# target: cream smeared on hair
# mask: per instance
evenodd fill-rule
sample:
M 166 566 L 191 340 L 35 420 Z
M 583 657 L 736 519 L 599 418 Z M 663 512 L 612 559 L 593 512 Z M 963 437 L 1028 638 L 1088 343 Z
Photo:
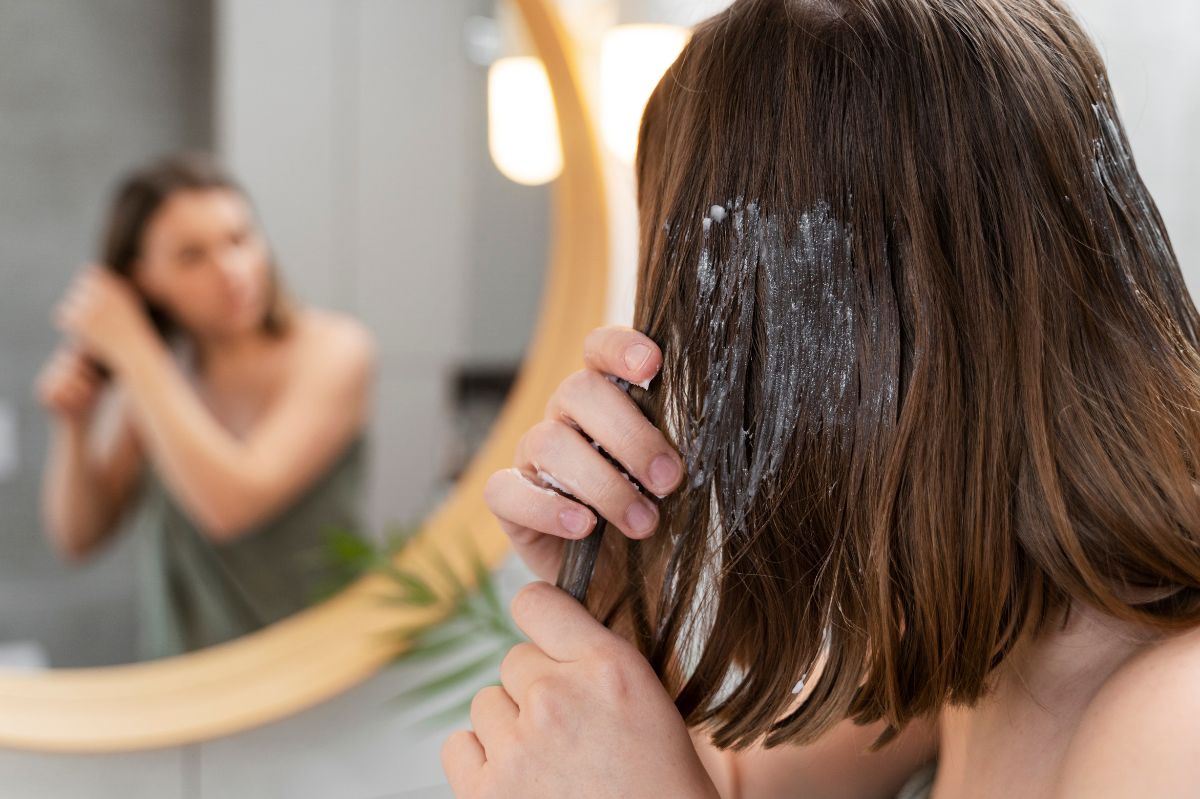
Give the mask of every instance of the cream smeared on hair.
M 693 489 L 715 479 L 721 512 L 729 529 L 740 526 L 764 483 L 776 475 L 805 408 L 829 409 L 843 403 L 855 365 L 852 342 L 856 332 L 854 289 L 845 269 L 834 268 L 850 258 L 851 233 L 833 216 L 830 205 L 824 200 L 801 212 L 765 213 L 760 204 L 739 196 L 723 206 L 714 204 L 702 222 L 702 245 L 696 270 L 700 302 L 689 335 L 706 343 L 708 374 L 699 417 L 683 419 L 682 439 Z M 722 437 L 717 430 L 741 429 L 741 437 Z M 824 377 L 816 380 L 816 367 L 823 369 Z

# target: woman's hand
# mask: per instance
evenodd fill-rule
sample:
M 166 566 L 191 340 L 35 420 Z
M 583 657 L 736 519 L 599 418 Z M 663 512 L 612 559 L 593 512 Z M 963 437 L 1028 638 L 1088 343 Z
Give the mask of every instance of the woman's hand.
M 34 393 L 40 404 L 48 411 L 65 422 L 82 423 L 89 419 L 95 407 L 104 383 L 99 371 L 86 355 L 76 348 L 61 346 L 55 351 L 39 373 L 35 384 Z
M 526 432 L 517 446 L 514 467 L 491 474 L 485 489 L 485 500 L 527 565 L 540 577 L 553 582 L 562 558 L 564 540 L 588 536 L 597 520 L 590 510 L 545 487 L 556 484 L 592 507 L 627 536 L 644 539 L 653 533 L 658 521 L 658 508 L 592 447 L 584 433 L 625 466 L 627 471 L 649 490 L 663 497 L 680 485 L 683 473 L 682 459 L 624 391 L 605 376 L 610 375 L 638 384 L 653 378 L 662 363 L 662 353 L 652 340 L 631 328 L 611 326 L 594 329 L 584 341 L 585 368 L 565 378 L 548 401 L 544 420 Z
M 683 721 L 649 665 L 633 646 L 600 624 L 572 597 L 547 583 L 535 582 L 520 590 L 511 605 L 514 620 L 532 641 L 514 646 L 500 666 L 502 685 L 481 690 L 470 707 L 473 731 L 461 731 L 448 738 L 442 747 L 442 763 L 456 796 L 462 799 L 540 799 L 620 797 L 627 799 L 717 799 L 717 793 L 696 752 Z
M 122 359 L 155 334 L 137 293 L 127 281 L 106 268 L 94 265 L 85 268 L 73 281 L 64 298 L 55 309 L 54 320 L 60 330 L 78 340 L 85 350 L 113 369 L 120 370 Z

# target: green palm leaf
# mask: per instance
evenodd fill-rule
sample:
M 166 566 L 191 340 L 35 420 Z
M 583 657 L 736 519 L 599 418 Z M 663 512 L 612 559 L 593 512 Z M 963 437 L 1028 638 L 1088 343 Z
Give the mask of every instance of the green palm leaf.
M 405 705 L 462 692 L 471 687 L 470 696 L 488 683 L 479 678 L 495 668 L 509 649 L 525 639 L 506 612 L 494 577 L 470 535 L 464 537 L 468 543 L 471 572 L 477 585 L 469 590 L 441 551 L 434 548 L 429 555 L 429 564 L 446 588 L 439 591 L 429 580 L 411 570 L 396 566 L 395 557 L 411 540 L 418 528 L 412 525 L 391 525 L 385 532 L 383 546 L 376 545 L 364 537 L 342 529 L 330 530 L 326 542 L 326 554 L 334 564 L 358 574 L 374 572 L 387 577 L 395 591 L 380 597 L 380 601 L 393 606 L 430 607 L 445 602 L 449 610 L 442 619 L 429 625 L 399 627 L 388 635 L 410 644 L 394 658 L 394 663 L 445 661 L 455 663 L 454 654 L 468 647 L 486 646 L 485 654 L 478 655 L 400 693 L 392 701 Z M 437 725 L 464 716 L 471 703 L 470 697 L 417 722 Z

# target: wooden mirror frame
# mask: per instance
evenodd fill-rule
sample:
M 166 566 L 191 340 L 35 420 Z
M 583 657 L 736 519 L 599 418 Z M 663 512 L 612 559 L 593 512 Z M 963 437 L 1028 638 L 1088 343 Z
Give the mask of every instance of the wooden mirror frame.
M 177 657 L 112 667 L 0 673 L 0 746 L 29 750 L 84 753 L 129 751 L 184 745 L 235 733 L 289 716 L 332 697 L 375 674 L 404 648 L 393 635 L 397 628 L 433 622 L 449 609 L 387 606 L 378 601 L 386 580 L 368 575 L 324 603 L 237 640 Z M 554 191 L 549 262 L 539 318 L 516 382 L 493 429 L 448 499 L 432 513 L 398 559 L 401 565 L 421 567 L 434 546 L 471 585 L 470 557 L 474 550 L 494 568 L 508 551 L 508 541 L 483 502 L 483 486 L 491 472 L 510 466 L 517 440 L 542 417 L 546 400 L 563 377 L 582 366 L 581 347 L 586 332 L 603 322 L 607 294 L 609 239 L 601 157 L 575 50 L 552 0 L 515 0 L 535 47 L 546 66 L 555 101 L 562 140 L 564 167 Z

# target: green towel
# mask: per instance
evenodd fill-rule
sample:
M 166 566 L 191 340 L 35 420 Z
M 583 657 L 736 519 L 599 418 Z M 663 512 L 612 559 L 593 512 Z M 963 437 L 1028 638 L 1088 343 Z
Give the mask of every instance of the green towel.
M 353 440 L 319 479 L 289 506 L 244 534 L 224 544 L 210 541 L 180 507 L 149 464 L 144 471 L 138 504 L 132 521 L 138 560 L 138 656 L 144 660 L 181 654 L 242 636 L 306 608 L 321 594 L 344 584 L 351 576 L 326 556 L 326 532 L 333 527 L 358 533 L 362 531 L 362 496 L 366 456 L 365 437 Z

